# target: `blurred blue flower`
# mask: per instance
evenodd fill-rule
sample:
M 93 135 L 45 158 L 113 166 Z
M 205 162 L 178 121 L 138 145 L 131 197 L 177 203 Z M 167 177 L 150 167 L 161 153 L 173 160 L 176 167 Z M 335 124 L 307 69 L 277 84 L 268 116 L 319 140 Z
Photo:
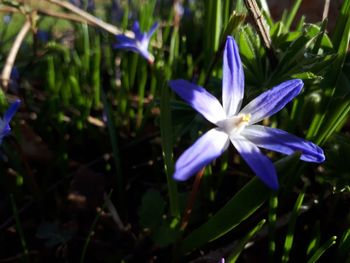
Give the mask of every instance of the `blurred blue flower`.
M 86 7 L 86 10 L 89 12 L 93 12 L 95 9 L 95 1 L 93 0 L 69 0 L 69 2 L 80 8 L 81 8 L 81 9 Z M 87 5 L 85 7 L 85 5 L 87 1 Z
M 229 36 L 226 43 L 223 60 L 222 105 L 216 98 L 203 88 L 184 80 L 173 80 L 169 82 L 170 87 L 183 99 L 208 120 L 217 126 L 204 134 L 189 148 L 184 152 L 176 162 L 174 178 L 180 181 L 186 180 L 222 154 L 228 147 L 230 141 L 258 177 L 268 186 L 274 190 L 278 189 L 278 181 L 275 168 L 272 162 L 260 151 L 258 147 L 279 152 L 285 154 L 291 154 L 295 152 L 301 152 L 300 160 L 319 163 L 324 161 L 325 157 L 322 149 L 314 144 L 279 129 L 271 128 L 255 124 L 278 112 L 302 90 L 303 84 L 302 80 L 296 79 L 286 81 L 260 95 L 241 109 L 244 92 L 244 73 L 237 45 L 233 38 Z
M 14 66 L 11 71 L 10 77 L 9 88 L 10 90 L 14 92 L 18 92 L 19 84 L 20 75 L 19 72 L 18 68 L 15 66 Z
M 20 105 L 20 101 L 19 99 L 14 102 L 13 102 L 5 113 L 3 119 L 0 119 L 0 144 L 1 144 L 4 137 L 8 135 L 11 130 L 9 124 L 14 115 L 17 111 Z
M 44 43 L 49 41 L 50 39 L 50 32 L 42 30 L 38 30 L 37 33 L 37 37 L 39 41 L 44 42 Z
M 148 48 L 150 40 L 153 34 L 157 28 L 158 27 L 158 23 L 154 23 L 149 31 L 150 32 L 142 32 L 141 33 L 139 24 L 136 20 L 133 25 L 133 27 L 132 31 L 134 32 L 135 36 L 134 38 L 129 37 L 125 35 L 117 35 L 116 38 L 119 43 L 114 45 L 114 48 L 119 49 L 123 49 L 132 51 L 140 54 L 145 58 L 151 63 L 153 63 L 154 59 L 153 55 L 152 54 L 148 52 Z
M 3 21 L 5 24 L 9 24 L 11 22 L 12 16 L 11 14 L 7 14 L 3 16 Z

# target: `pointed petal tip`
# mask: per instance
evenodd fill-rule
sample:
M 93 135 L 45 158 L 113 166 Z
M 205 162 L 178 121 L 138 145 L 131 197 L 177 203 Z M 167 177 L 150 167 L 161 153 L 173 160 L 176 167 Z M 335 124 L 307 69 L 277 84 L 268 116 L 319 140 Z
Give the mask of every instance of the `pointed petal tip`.
M 279 184 L 277 179 L 275 182 L 270 182 L 270 184 L 268 184 L 268 186 L 271 190 L 276 191 L 280 190 L 279 189 Z
M 187 176 L 182 176 L 184 175 L 177 172 L 176 171 L 173 175 L 173 179 L 176 181 L 183 182 L 190 178 L 190 177 L 194 175 L 194 174 Z
M 304 82 L 300 79 L 294 79 L 291 81 L 294 81 L 297 88 L 301 89 L 299 90 L 301 91 L 304 85 Z
M 21 103 L 21 100 L 19 99 L 17 99 L 13 102 L 12 102 L 10 107 L 14 107 L 15 109 L 16 110 L 17 110 Z
M 147 35 L 148 35 L 149 38 L 152 36 L 158 27 L 159 26 L 159 22 L 155 22 L 151 27 Z
M 269 158 L 262 153 L 256 145 L 248 140 L 244 137 L 240 135 L 232 137 L 229 138 L 238 152 L 242 157 L 255 174 L 265 185 L 271 189 L 276 190 L 279 188 L 278 184 L 278 180 L 277 173 L 275 167 Z
M 243 66 L 240 58 L 239 49 L 233 37 L 228 35 L 225 46 L 223 58 L 223 68 L 222 91 L 222 99 L 223 107 L 227 115 L 230 116 L 236 115 L 240 109 L 244 94 L 244 77 Z
M 295 90 L 297 91 L 293 94 L 297 94 L 295 96 L 299 94 L 303 88 L 304 84 L 304 82 L 300 79 L 291 79 L 286 81 L 280 84 L 282 84 L 284 83 L 285 84 L 285 88 L 289 88 L 290 89 Z
M 312 157 L 314 157 L 311 159 L 309 158 L 305 160 L 302 155 L 300 159 L 304 161 L 312 162 L 317 163 L 321 163 L 325 161 L 326 159 L 326 157 L 325 157 L 323 149 L 318 146 L 314 144 L 315 150 Z
M 4 121 L 8 123 L 10 122 L 10 121 L 13 117 L 17 111 L 20 106 L 21 101 L 20 99 L 16 99 L 15 101 L 11 103 L 7 111 L 5 112 L 4 117 Z
M 279 184 L 277 174 L 275 170 L 274 173 L 269 175 L 270 176 L 263 177 L 260 175 L 256 174 L 259 179 L 269 188 L 274 191 L 277 191 L 279 188 Z
M 182 85 L 180 84 L 187 81 L 182 79 L 181 79 L 178 79 L 174 80 L 169 80 L 168 83 L 169 87 L 173 90 L 175 90 L 177 85 Z
M 226 39 L 226 41 L 235 41 L 233 37 L 230 35 L 228 35 Z
M 224 119 L 226 119 L 226 115 L 220 102 L 210 93 L 202 87 L 188 81 L 181 79 L 173 80 L 168 82 L 171 89 L 184 100 L 193 108 L 198 112 L 204 116 L 207 120 L 214 124 L 215 124 Z

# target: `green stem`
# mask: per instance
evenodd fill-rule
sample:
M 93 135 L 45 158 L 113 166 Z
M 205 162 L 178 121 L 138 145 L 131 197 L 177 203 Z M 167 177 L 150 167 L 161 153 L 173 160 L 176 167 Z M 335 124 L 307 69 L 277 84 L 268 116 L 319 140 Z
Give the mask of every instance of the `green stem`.
M 101 91 L 101 96 L 104 107 L 107 117 L 107 122 L 110 139 L 112 147 L 113 155 L 114 162 L 116 171 L 115 183 L 118 190 L 119 204 L 123 206 L 124 202 L 124 195 L 123 180 L 120 159 L 120 155 L 118 143 L 117 133 L 115 125 L 113 121 L 113 119 L 111 107 L 108 101 L 105 93 L 103 89 Z M 121 206 L 121 211 L 124 211 L 123 207 L 122 208 Z
M 170 103 L 170 94 L 169 89 L 165 83 L 161 90 L 161 99 L 160 106 L 161 108 L 160 125 L 163 152 L 165 173 L 166 173 L 169 196 L 170 207 L 171 215 L 176 218 L 180 218 L 180 214 L 178 200 L 178 196 L 177 185 L 172 176 L 174 170 L 173 151 L 173 137 L 172 130 L 173 130 L 171 118 Z
M 26 246 L 26 242 L 21 224 L 16 204 L 14 198 L 13 194 L 10 194 L 11 204 L 13 212 L 17 230 L 19 235 L 21 244 L 23 251 L 23 258 L 25 262 L 29 262 L 27 244 Z
M 100 218 L 103 211 L 106 207 L 106 203 L 105 201 L 100 211 L 99 210 L 97 214 L 95 217 L 93 222 L 91 226 L 87 237 L 85 241 L 81 256 L 80 261 L 80 263 L 81 263 L 85 262 L 85 258 L 88 246 L 90 242 L 92 235 L 93 237 L 94 231 L 94 230 L 99 219 Z M 110 198 L 113 191 L 112 189 L 108 195 L 108 199 Z

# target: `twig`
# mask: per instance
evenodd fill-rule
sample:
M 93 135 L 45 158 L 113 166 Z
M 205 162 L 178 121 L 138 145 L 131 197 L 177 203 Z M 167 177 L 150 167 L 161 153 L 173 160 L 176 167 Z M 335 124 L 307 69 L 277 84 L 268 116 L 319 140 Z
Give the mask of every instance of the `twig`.
M 1 74 L 1 81 L 2 87 L 6 92 L 9 82 L 11 73 L 17 54 L 22 43 L 25 37 L 29 31 L 31 27 L 31 22 L 27 19 L 17 36 L 15 40 L 7 57 L 3 70 Z
M 245 2 L 246 6 L 249 11 L 250 15 L 252 16 L 258 30 L 258 32 L 261 37 L 263 41 L 263 43 L 267 51 L 267 54 L 271 63 L 272 67 L 274 67 L 277 63 L 277 58 L 273 49 L 272 42 L 269 34 L 269 30 L 267 26 L 263 16 L 255 0 L 245 0 Z
M 126 231 L 127 229 L 122 222 L 122 221 L 116 208 L 109 197 L 105 192 L 104 195 L 104 199 L 105 205 L 108 209 L 110 211 L 111 215 L 119 230 L 120 231 Z
M 245 0 L 245 3 L 250 13 L 253 18 L 255 23 L 258 28 L 259 34 L 260 34 L 267 49 L 271 49 L 272 47 L 272 45 L 271 40 L 269 35 L 269 31 L 266 25 L 261 12 L 255 0 Z
M 325 20 L 328 16 L 330 4 L 330 0 L 325 0 L 324 7 L 323 11 L 322 20 Z
M 19 12 L 19 11 L 18 9 L 13 7 L 9 7 L 5 6 L 6 7 L 1 7 L 0 10 L 1 13 L 10 13 Z
M 93 237 L 96 225 L 104 210 L 106 206 L 106 202 L 105 202 L 102 207 L 101 210 L 97 211 L 97 213 L 93 221 L 91 226 L 87 237 L 84 243 L 83 250 L 82 248 L 82 253 L 80 259 L 80 263 L 84 263 L 87 250 L 88 247 L 91 239 Z M 111 195 L 113 191 L 114 190 L 111 190 L 107 196 L 108 196 L 109 199 Z
M 201 179 L 204 173 L 205 168 L 202 169 L 202 170 L 197 173 L 195 180 L 193 184 L 192 190 L 189 198 L 187 204 L 186 208 L 182 217 L 181 225 L 181 229 L 182 231 L 187 227 L 189 220 L 190 216 L 192 212 L 195 201 L 199 188 Z
M 73 16 L 69 14 L 61 13 L 50 10 L 41 9 L 41 8 L 37 10 L 38 14 L 54 17 L 56 18 L 68 20 L 81 23 L 87 23 L 87 24 L 95 26 L 94 24 L 89 21 L 86 20 L 82 18 L 77 16 Z
M 86 12 L 72 4 L 66 1 L 56 0 L 47 0 L 48 2 L 56 5 L 69 10 L 70 11 L 83 18 L 88 22 L 105 30 L 112 34 L 116 35 L 120 34 L 124 34 L 128 36 L 133 38 L 135 34 L 131 31 L 126 31 L 124 32 L 118 28 L 110 24 L 105 22 Z
M 92 26 L 98 26 L 79 16 L 63 13 L 53 11 L 48 9 L 39 8 L 35 10 L 39 15 L 43 15 L 57 18 L 62 19 L 68 20 L 80 23 L 86 23 Z M 11 7 L 1 7 L 0 9 L 0 13 L 21 13 L 19 9 Z

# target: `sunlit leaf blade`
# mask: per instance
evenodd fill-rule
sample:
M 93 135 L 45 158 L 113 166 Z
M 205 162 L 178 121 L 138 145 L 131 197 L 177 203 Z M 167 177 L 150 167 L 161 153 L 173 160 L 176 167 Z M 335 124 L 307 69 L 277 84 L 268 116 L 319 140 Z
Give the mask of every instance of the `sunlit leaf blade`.
M 321 237 L 320 233 L 321 233 L 320 227 L 320 223 L 321 222 L 317 221 L 314 227 L 313 232 L 312 238 L 310 242 L 309 243 L 306 253 L 309 257 L 312 253 L 313 255 L 319 247 Z
M 289 30 L 295 17 L 298 10 L 301 4 L 302 0 L 296 0 L 293 5 L 286 18 L 285 24 L 286 30 Z
M 345 262 L 347 258 L 349 261 L 350 255 L 350 228 L 343 233 L 343 234 L 339 242 L 338 250 L 337 253 L 337 257 L 336 261 L 339 262 Z
M 264 225 L 266 221 L 267 220 L 263 219 L 251 230 L 249 231 L 243 239 L 241 239 L 234 249 L 232 253 L 230 255 L 227 261 L 227 262 L 231 263 L 235 263 L 240 255 L 244 249 L 245 245 L 250 241 L 257 232 L 259 232 Z
M 296 222 L 304 197 L 304 192 L 300 193 L 296 202 L 289 220 L 288 228 L 285 240 L 282 258 L 281 262 L 289 262 L 289 255 L 293 245 L 294 235 L 294 231 Z
M 321 246 L 307 262 L 308 263 L 313 263 L 317 262 L 320 257 L 331 247 L 336 244 L 336 241 L 337 237 L 335 236 L 333 236 Z
M 267 199 L 269 197 L 270 191 L 259 179 L 254 178 L 232 197 L 230 201 L 205 223 L 187 236 L 183 241 L 182 248 L 183 253 L 186 253 L 205 244 L 218 238 L 231 230 L 237 226 L 256 211 Z M 275 163 L 280 182 L 286 179 L 286 178 L 294 175 L 294 169 L 292 169 L 298 161 L 299 155 L 295 154 L 284 158 Z

